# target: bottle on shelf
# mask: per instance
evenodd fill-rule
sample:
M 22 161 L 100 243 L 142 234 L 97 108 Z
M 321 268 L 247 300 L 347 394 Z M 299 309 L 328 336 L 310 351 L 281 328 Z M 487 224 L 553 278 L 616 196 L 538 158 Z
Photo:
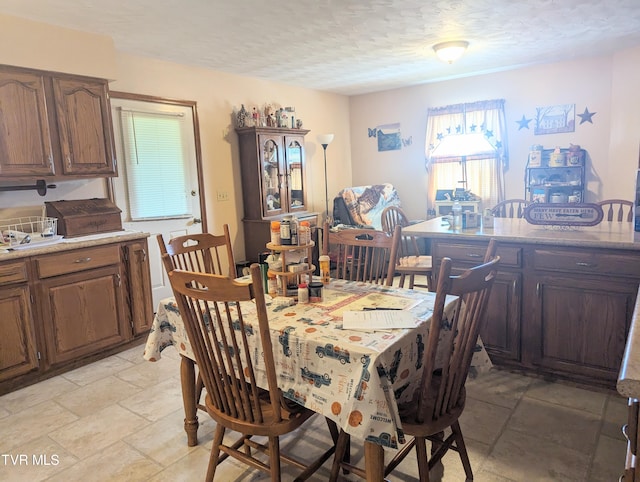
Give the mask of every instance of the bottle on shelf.
M 298 231 L 299 226 L 297 218 L 295 216 L 291 216 L 290 225 L 291 240 L 290 244 L 295 246 L 299 244 Z
M 299 245 L 307 245 L 311 243 L 311 231 L 310 222 L 306 221 L 302 221 L 299 223 L 298 234 L 298 239 Z
M 291 224 L 292 216 L 287 214 L 280 223 L 280 244 L 285 246 L 293 244 L 292 243 L 291 228 Z
M 278 221 L 272 221 L 270 227 L 271 225 L 271 236 L 270 240 L 272 244 L 276 245 L 280 245 L 281 244 L 280 229 L 280 222 Z

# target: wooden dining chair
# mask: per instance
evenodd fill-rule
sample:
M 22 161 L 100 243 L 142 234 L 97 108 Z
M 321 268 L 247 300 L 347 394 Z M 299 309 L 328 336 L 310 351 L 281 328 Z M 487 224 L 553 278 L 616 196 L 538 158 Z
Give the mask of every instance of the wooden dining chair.
M 252 283 L 240 283 L 228 277 L 175 269 L 169 273 L 171 285 L 206 388 L 205 408 L 216 424 L 206 480 L 213 481 L 217 466 L 230 456 L 245 464 L 269 474 L 272 482 L 279 481 L 281 476 L 281 460 L 304 470 L 295 480 L 305 480 L 319 468 L 335 451 L 335 444 L 309 465 L 280 452 L 279 437 L 294 431 L 316 413 L 286 398 L 279 387 L 269 329 L 269 323 L 260 268 L 256 263 L 250 267 Z M 257 329 L 261 345 L 259 351 L 252 350 L 248 342 L 246 329 Z M 242 302 L 255 303 L 257 320 L 252 316 L 250 326 L 248 317 L 243 312 Z M 266 374 L 266 386 L 257 386 L 257 366 Z M 240 433 L 236 441 L 223 440 L 227 431 Z M 327 419 L 333 437 L 337 437 L 337 425 Z M 267 443 L 255 442 L 254 436 L 267 436 Z M 258 457 L 261 452 L 267 456 Z
M 223 224 L 223 234 L 202 233 L 179 236 L 172 238 L 166 243 L 161 233 L 156 236 L 158 242 L 163 264 L 167 273 L 177 269 L 228 276 L 232 278 L 237 278 L 236 268 L 229 228 L 228 224 Z M 206 410 L 201 402 L 201 398 L 204 387 L 200 372 L 199 371 L 195 382 L 195 391 L 196 407 L 201 410 Z M 195 423 L 197 428 L 197 416 L 195 421 L 185 421 L 186 424 Z
M 233 278 L 237 276 L 232 244 L 228 224 L 223 224 L 223 234 L 217 235 L 210 233 L 192 234 L 175 237 L 166 242 L 161 234 L 157 234 L 157 238 L 163 262 L 167 273 L 174 269 L 178 269 L 229 276 Z M 229 266 L 225 270 L 225 264 Z
M 323 252 L 328 253 L 332 249 L 336 267 L 333 278 L 355 281 L 360 281 L 391 286 L 393 282 L 400 241 L 401 229 L 398 224 L 390 237 L 386 232 L 369 229 L 346 229 L 335 231 L 329 230 L 329 224 L 325 222 L 324 229 L 324 237 Z
M 611 221 L 624 222 L 633 222 L 633 202 L 619 199 L 609 199 L 596 203 L 602 207 L 604 215 L 604 220 L 611 222 Z
M 437 279 L 436 298 L 423 360 L 424 370 L 419 384 L 410 402 L 399 405 L 401 423 L 405 434 L 413 437 L 397 453 L 385 467 L 385 477 L 399 465 L 415 446 L 420 480 L 429 482 L 429 471 L 450 449 L 458 452 L 468 480 L 473 480 L 473 474 L 459 423 L 459 419 L 464 409 L 466 396 L 465 383 L 480 330 L 484 322 L 489 298 L 500 258 L 495 255 L 497 244 L 495 240 L 491 240 L 482 265 L 468 269 L 456 276 L 451 275 L 452 261 L 448 258 L 443 258 Z M 334 482 L 341 467 L 365 478 L 365 471 L 345 462 L 343 458 L 344 451 L 349 441 L 349 435 L 342 430 L 338 441 L 330 478 Z M 445 299 L 448 294 L 457 296 L 454 310 L 449 316 L 445 310 Z M 442 326 L 450 326 L 450 336 L 441 336 Z M 426 440 L 431 441 L 431 457 L 427 457 Z M 436 353 L 440 361 L 436 365 Z M 451 431 L 445 437 L 445 431 Z
M 399 287 L 404 287 L 405 278 L 409 277 L 409 289 L 416 287 L 422 287 L 432 291 L 432 260 L 431 256 L 421 255 L 416 237 L 407 235 L 401 233 L 399 251 L 395 270 L 400 276 L 399 283 Z M 395 228 L 398 224 L 402 228 L 411 225 L 408 219 L 402 208 L 395 206 L 389 206 L 382 211 L 382 228 L 388 235 L 392 235 Z M 426 284 L 416 283 L 414 278 L 421 275 L 426 277 Z
M 505 218 L 522 218 L 524 213 L 524 209 L 531 203 L 529 201 L 522 199 L 509 199 L 500 202 L 493 207 L 491 211 L 494 217 Z

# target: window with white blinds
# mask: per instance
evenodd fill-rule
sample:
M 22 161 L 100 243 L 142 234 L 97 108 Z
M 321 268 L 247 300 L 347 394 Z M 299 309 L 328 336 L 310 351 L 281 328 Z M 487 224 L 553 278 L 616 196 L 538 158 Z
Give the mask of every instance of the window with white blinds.
M 189 173 L 186 160 L 188 153 L 183 134 L 184 115 L 171 112 L 144 112 L 119 108 L 121 121 L 123 152 L 126 169 L 129 212 L 132 221 L 141 220 L 182 217 L 191 216 L 191 204 L 188 194 Z

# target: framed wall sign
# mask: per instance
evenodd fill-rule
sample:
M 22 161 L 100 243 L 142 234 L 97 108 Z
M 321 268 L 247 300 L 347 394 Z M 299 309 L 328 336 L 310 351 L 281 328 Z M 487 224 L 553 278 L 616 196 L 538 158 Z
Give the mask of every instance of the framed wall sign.
M 526 207 L 523 216 L 529 224 L 540 225 L 577 226 L 593 226 L 599 224 L 603 218 L 603 210 L 598 204 L 578 203 L 533 203 Z

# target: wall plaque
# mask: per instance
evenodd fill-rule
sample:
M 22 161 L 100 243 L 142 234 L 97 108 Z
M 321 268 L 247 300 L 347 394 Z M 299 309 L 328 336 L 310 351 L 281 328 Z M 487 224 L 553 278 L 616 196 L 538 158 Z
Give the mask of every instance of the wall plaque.
M 603 210 L 599 205 L 586 203 L 533 203 L 525 208 L 523 216 L 529 224 L 540 225 L 577 226 L 593 226 L 599 224 L 603 218 Z

